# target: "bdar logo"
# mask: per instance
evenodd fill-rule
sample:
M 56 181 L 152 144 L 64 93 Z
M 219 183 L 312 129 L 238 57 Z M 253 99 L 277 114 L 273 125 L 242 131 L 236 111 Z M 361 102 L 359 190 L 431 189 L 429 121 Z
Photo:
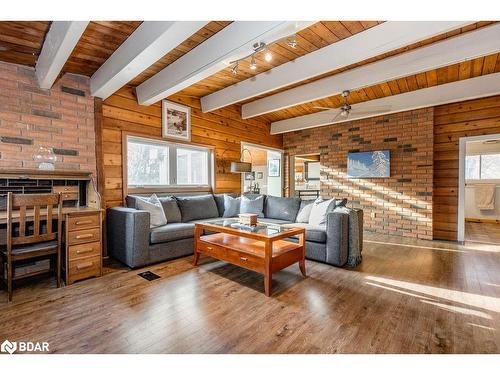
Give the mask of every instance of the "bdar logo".
M 0 347 L 0 351 L 3 352 L 8 352 L 9 354 L 13 354 L 17 349 L 17 343 L 15 342 L 10 342 L 9 340 L 5 340 L 1 345 Z

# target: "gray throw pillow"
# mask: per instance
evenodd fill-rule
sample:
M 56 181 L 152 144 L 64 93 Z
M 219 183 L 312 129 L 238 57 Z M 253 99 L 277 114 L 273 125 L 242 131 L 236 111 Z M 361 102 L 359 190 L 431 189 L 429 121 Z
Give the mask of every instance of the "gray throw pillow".
M 263 211 L 264 201 L 264 196 L 261 195 L 254 199 L 249 199 L 249 198 L 245 196 L 241 196 L 240 209 L 240 213 L 246 213 L 257 214 L 259 218 L 260 217 L 264 217 Z
M 155 193 L 148 200 L 138 199 L 136 203 L 137 209 L 142 210 L 148 211 L 150 215 L 150 228 L 161 226 L 167 224 L 167 220 L 162 206 Z
M 308 223 L 311 212 L 314 202 L 315 201 L 311 201 L 311 202 L 302 206 L 297 216 L 296 221 L 298 223 Z
M 264 214 L 266 218 L 282 220 L 293 222 L 296 221 L 297 214 L 299 210 L 301 201 L 300 198 L 294 197 L 280 197 L 272 196 L 268 195 L 265 201 Z
M 226 194 L 224 196 L 224 211 L 223 216 L 224 218 L 233 217 L 237 216 L 240 212 L 240 203 L 241 199 L 240 197 L 234 198 Z
M 334 199 L 322 200 L 322 197 L 315 200 L 312 206 L 310 215 L 309 220 L 309 224 L 314 225 L 322 225 L 326 224 L 326 214 L 332 211 L 334 206 Z
M 207 195 L 191 196 L 187 197 L 181 196 L 174 197 L 177 201 L 181 214 L 182 218 L 182 222 L 187 222 L 195 220 L 209 219 L 219 217 L 219 212 L 216 203 L 212 194 Z
M 176 200 L 174 197 L 170 196 L 168 197 L 160 197 L 159 199 L 163 207 L 164 212 L 168 223 L 177 223 L 181 222 L 181 213 Z

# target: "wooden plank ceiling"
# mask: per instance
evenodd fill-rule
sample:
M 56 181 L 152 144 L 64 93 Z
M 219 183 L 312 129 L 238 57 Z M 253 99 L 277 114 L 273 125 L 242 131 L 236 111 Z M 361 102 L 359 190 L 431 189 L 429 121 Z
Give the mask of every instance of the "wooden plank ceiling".
M 178 96 L 193 97 L 197 98 L 209 94 L 290 61 L 377 25 L 382 21 L 321 21 L 297 33 L 298 48 L 292 49 L 283 41 L 272 46 L 273 60 L 266 63 L 261 53 L 256 56 L 258 67 L 255 71 L 249 69 L 249 61 L 241 64 L 237 75 L 232 74 L 229 67 L 179 92 Z M 498 72 L 500 62 L 498 54 L 489 56 L 384 83 L 352 92 L 349 103 L 356 103 L 486 74 Z M 63 71 L 91 76 L 141 23 L 140 21 L 92 21 L 87 28 L 65 65 Z M 0 22 L 0 60 L 27 65 L 34 66 L 51 22 L 29 22 Z M 205 26 L 130 82 L 129 86 L 135 87 L 149 78 L 231 23 L 227 21 L 212 21 Z M 488 25 L 494 22 L 478 22 L 473 24 L 358 63 L 251 99 L 253 100 L 263 97 L 322 78 L 427 45 Z M 270 113 L 256 118 L 267 122 L 276 121 L 316 112 L 314 106 L 339 107 L 342 103 L 341 96 L 332 97 Z
M 135 30 L 141 23 L 140 21 L 92 21 L 89 24 L 66 63 L 62 71 L 66 72 L 91 76 Z
M 394 80 L 357 90 L 351 91 L 348 100 L 349 104 L 354 104 L 394 95 L 471 78 L 488 74 L 500 72 L 500 54 L 495 53 L 491 55 L 428 71 Z M 345 102 L 341 95 L 337 95 L 296 106 L 282 110 L 269 113 L 265 115 L 255 117 L 255 119 L 271 122 L 287 119 L 304 115 L 322 111 L 315 106 L 337 108 Z
M 34 66 L 42 47 L 44 39 L 50 25 L 49 21 L 32 21 L 28 22 L 4 21 L 0 23 L 0 61 L 3 61 L 25 65 Z
M 428 87 L 497 72 L 497 54 L 494 55 L 455 65 L 444 67 L 366 88 L 352 91 L 349 100 L 350 104 L 353 104 Z M 425 46 L 490 25 L 496 22 L 485 21 L 475 23 L 459 29 L 427 39 L 411 45 L 383 54 L 326 74 L 279 89 L 251 99 L 240 104 L 249 102 L 308 83 L 374 62 Z M 272 122 L 318 112 L 315 106 L 338 108 L 343 104 L 343 98 L 339 95 L 327 98 L 263 115 L 255 118 L 262 120 Z M 455 72 L 461 72 L 457 76 Z
M 298 43 L 297 48 L 293 49 L 287 46 L 285 41 L 275 44 L 269 48 L 273 55 L 272 61 L 268 62 L 264 61 L 263 54 L 257 54 L 255 58 L 257 65 L 257 69 L 252 71 L 249 67 L 250 59 L 240 64 L 237 76 L 231 73 L 231 66 L 183 90 L 180 94 L 191 96 L 201 97 L 209 94 L 271 69 L 336 42 L 368 29 L 381 23 L 381 21 L 321 21 L 297 33 L 296 38 Z M 136 82 L 139 84 L 143 82 Z

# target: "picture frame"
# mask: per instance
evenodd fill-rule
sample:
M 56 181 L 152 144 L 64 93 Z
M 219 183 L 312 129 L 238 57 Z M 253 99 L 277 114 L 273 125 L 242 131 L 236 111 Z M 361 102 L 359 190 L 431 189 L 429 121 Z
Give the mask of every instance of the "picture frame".
M 188 142 L 191 141 L 191 111 L 190 107 L 182 105 L 166 100 L 162 100 L 162 137 L 167 139 L 180 140 Z
M 245 173 L 245 180 L 248 181 L 254 181 L 255 179 L 255 172 L 251 171 L 253 172 L 249 172 Z
M 272 159 L 268 160 L 268 177 L 280 177 L 281 161 L 280 159 Z
M 257 179 L 263 179 L 263 172 L 257 172 Z

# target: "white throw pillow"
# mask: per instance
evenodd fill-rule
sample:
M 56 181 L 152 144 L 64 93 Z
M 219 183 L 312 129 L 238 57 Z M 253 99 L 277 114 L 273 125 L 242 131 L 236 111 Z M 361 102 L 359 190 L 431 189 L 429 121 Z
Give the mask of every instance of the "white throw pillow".
M 296 220 L 297 223 L 308 223 L 309 221 L 310 216 L 312 208 L 314 204 L 314 202 L 311 202 L 303 207 L 299 212 L 297 215 Z
M 150 228 L 161 226 L 167 224 L 167 220 L 164 212 L 163 207 L 155 193 L 148 199 L 137 199 L 137 209 L 142 210 L 148 211 L 150 214 Z
M 329 210 L 331 204 L 332 206 L 334 199 L 327 200 L 323 200 L 319 197 L 312 205 L 311 212 L 309 218 L 309 224 L 314 225 L 322 225 L 326 224 L 326 215 Z

